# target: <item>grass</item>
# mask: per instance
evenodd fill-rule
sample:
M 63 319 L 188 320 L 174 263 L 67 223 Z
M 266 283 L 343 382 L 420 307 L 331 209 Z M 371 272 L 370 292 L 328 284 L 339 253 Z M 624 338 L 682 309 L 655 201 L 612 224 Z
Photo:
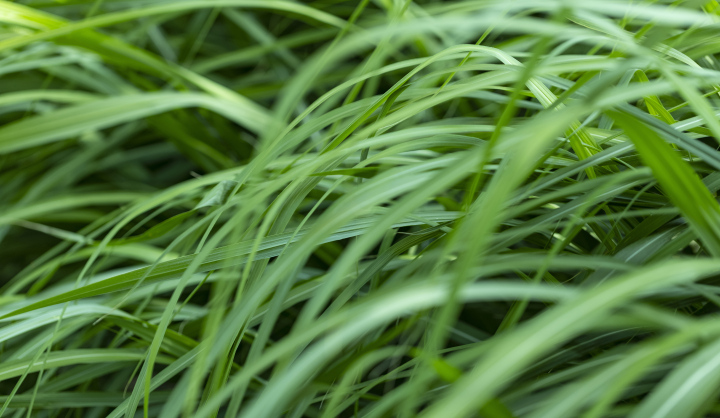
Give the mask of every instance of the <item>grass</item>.
M 331 0 L 28 0 L 0 2 L 0 417 L 408 417 L 559 418 L 720 416 L 720 206 L 716 197 L 720 184 L 720 5 L 717 1 Z

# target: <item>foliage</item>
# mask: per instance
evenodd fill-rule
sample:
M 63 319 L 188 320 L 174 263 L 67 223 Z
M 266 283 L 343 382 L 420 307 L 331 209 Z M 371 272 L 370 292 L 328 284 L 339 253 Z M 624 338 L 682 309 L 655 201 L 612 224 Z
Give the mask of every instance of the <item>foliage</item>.
M 720 260 L 720 155 L 716 150 L 720 136 L 720 7 L 716 0 L 513 0 L 315 0 L 0 0 L 0 415 L 16 417 L 276 417 L 394 416 L 447 417 L 691 417 L 720 415 Z

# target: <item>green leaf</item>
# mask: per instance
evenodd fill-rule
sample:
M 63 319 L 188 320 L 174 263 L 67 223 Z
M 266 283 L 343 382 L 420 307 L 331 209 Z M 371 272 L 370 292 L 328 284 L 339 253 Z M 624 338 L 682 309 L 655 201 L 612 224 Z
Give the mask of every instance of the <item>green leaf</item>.
M 153 93 L 132 94 L 101 99 L 72 106 L 50 113 L 29 118 L 0 127 L 0 155 L 78 136 L 88 131 L 102 129 L 176 109 L 191 107 L 204 107 L 218 112 L 229 117 L 236 122 L 253 130 L 260 129 L 258 116 L 252 111 L 228 101 L 197 93 L 161 92 Z
M 114 240 L 107 244 L 110 245 L 123 245 L 131 243 L 142 242 L 161 237 L 173 231 L 186 220 L 196 213 L 197 206 L 195 209 L 176 215 L 161 222 L 139 235 Z
M 35 361 L 25 359 L 6 362 L 0 364 L 0 381 L 20 376 L 27 372 L 32 373 L 41 370 L 47 370 L 67 366 L 81 364 L 109 363 L 114 362 L 136 362 L 142 360 L 145 355 L 144 350 L 118 349 L 83 349 L 56 351 L 51 352 Z M 158 362 L 166 364 L 172 361 L 167 357 L 159 357 Z
M 644 162 L 652 169 L 654 176 L 670 199 L 680 210 L 702 240 L 709 253 L 716 257 L 720 257 L 720 206 L 713 196 L 697 175 L 687 163 L 681 159 L 657 133 L 626 113 L 617 111 L 607 111 L 608 115 L 612 117 L 631 139 Z
M 53 296 L 1 316 L 0 320 L 52 305 L 105 294 L 131 288 L 147 275 L 142 284 L 146 285 L 155 282 L 179 277 L 195 259 L 196 255 L 188 255 L 172 260 L 160 263 L 148 274 L 149 267 L 145 267 L 91 284 L 59 295 Z M 247 259 L 247 255 L 253 251 L 254 242 L 252 240 L 214 249 L 203 261 L 196 273 L 206 272 L 230 265 L 238 265 L 244 263 Z M 310 229 L 297 233 L 290 233 L 267 237 L 260 246 L 254 257 L 255 260 L 262 260 L 279 255 L 287 244 L 300 240 Z M 370 219 L 356 221 L 327 238 L 323 242 L 331 242 L 360 235 L 367 230 Z M 394 226 L 398 227 L 423 224 L 425 222 L 414 220 L 406 220 Z M 441 219 L 453 218 L 457 215 L 439 215 Z

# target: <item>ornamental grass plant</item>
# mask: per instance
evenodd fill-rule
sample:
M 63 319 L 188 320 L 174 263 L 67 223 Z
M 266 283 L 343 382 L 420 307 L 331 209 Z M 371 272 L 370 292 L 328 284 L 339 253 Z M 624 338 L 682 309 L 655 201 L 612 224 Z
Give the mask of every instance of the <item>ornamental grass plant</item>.
M 720 416 L 720 152 L 720 4 L 714 0 L 21 0 L 0 2 L 0 417 L 198 417 L 278 417 L 687 418 Z

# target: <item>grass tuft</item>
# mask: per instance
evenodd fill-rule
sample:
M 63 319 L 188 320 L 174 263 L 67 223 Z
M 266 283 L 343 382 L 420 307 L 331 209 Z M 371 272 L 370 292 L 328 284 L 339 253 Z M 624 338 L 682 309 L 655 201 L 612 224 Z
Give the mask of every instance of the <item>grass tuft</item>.
M 696 417 L 720 415 L 720 207 L 717 196 L 720 185 L 720 6 L 717 1 L 619 1 L 257 0 L 0 0 L 0 417 L 342 417 L 503 418 Z

